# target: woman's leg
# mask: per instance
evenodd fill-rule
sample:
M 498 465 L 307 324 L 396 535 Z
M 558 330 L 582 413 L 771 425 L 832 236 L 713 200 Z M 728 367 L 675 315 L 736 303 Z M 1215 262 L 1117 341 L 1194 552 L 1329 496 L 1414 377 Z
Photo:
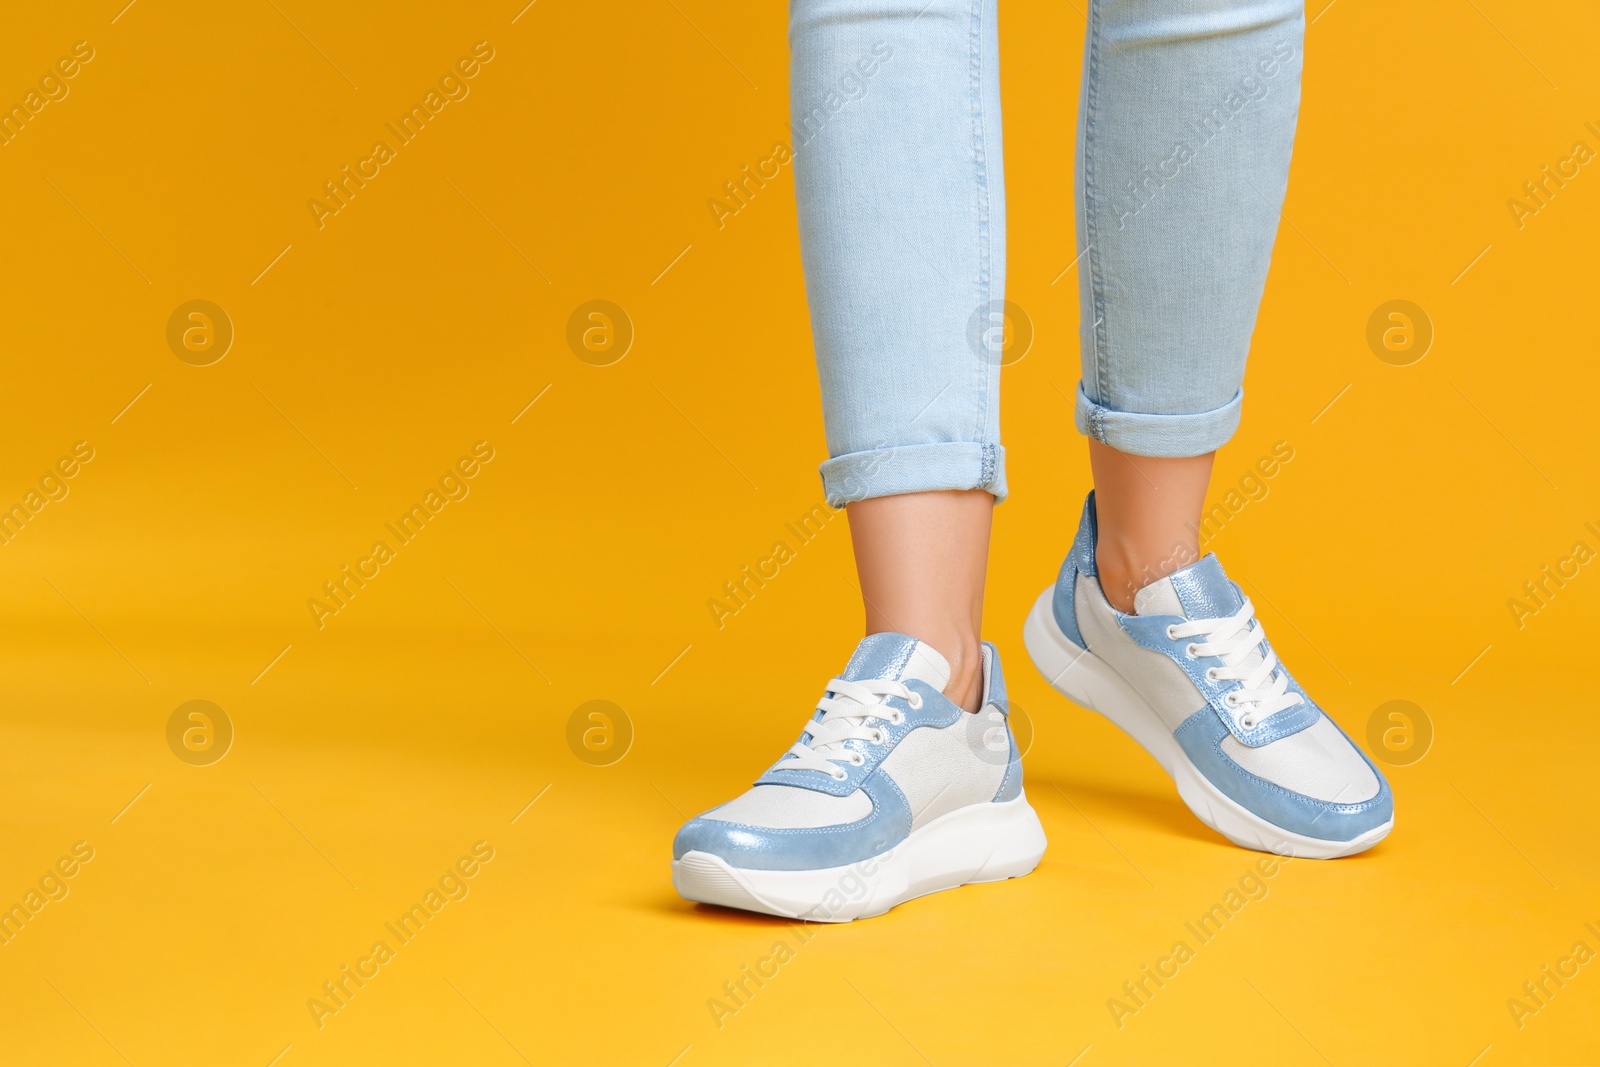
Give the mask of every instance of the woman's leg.
M 943 692 L 968 712 L 978 711 L 982 689 L 981 620 L 993 498 L 984 490 L 913 493 L 855 501 L 847 509 L 866 616 L 866 633 L 898 632 L 916 636 L 943 654 L 950 666 L 950 680 Z
M 1082 373 L 1077 408 L 1078 428 L 1089 437 L 1099 519 L 1100 580 L 1112 605 L 1129 614 L 1138 589 L 1198 559 L 1198 533 L 1213 453 L 1238 427 L 1245 362 L 1284 198 L 1298 110 L 1304 19 L 1300 0 L 1092 0 L 1090 7 L 1079 128 L 1077 193 L 1082 321 Z
M 1212 555 L 1198 558 L 1198 527 L 1213 454 L 1238 425 L 1243 370 L 1283 200 L 1298 107 L 1303 15 L 1298 0 L 1091 0 L 1079 146 L 1079 233 L 1082 248 L 1083 368 L 1077 423 L 1089 438 L 1096 490 L 1086 501 L 1077 537 L 1055 584 L 1036 604 L 1024 631 L 1030 654 L 1054 687 L 1119 724 L 1173 775 L 1180 795 L 1201 820 L 1242 846 L 1297 856 L 1329 858 L 1360 852 L 1382 839 L 1393 826 L 1393 798 L 1381 774 L 1283 668 L 1247 598 Z
M 1004 254 L 994 0 L 791 0 L 794 151 L 803 258 L 821 381 L 829 456 L 821 471 L 829 505 L 847 508 L 866 614 L 866 633 L 842 671 L 829 682 L 797 742 L 744 794 L 685 825 L 674 842 L 674 882 L 686 898 L 807 919 L 876 915 L 909 896 L 1032 872 L 1045 851 L 1045 833 L 1026 797 L 998 651 L 978 640 L 991 511 L 1006 491 L 996 403 L 1001 353 L 990 350 L 1002 297 Z
M 847 506 L 869 633 L 897 631 L 919 637 L 944 655 L 952 668 L 946 695 L 972 712 L 980 699 L 979 626 L 992 504 L 1005 496 L 1004 453 L 998 439 L 999 358 L 987 346 L 1004 295 L 1005 229 L 994 0 L 795 0 L 791 7 L 792 111 L 798 212 L 829 452 L 821 471 L 829 505 Z
M 1159 458 L 1131 455 L 1091 439 L 1089 449 L 1098 510 L 1100 534 L 1096 550 L 1100 583 L 1109 603 L 1121 612 L 1133 615 L 1135 595 L 1145 586 L 1199 560 L 1198 531 L 1214 453 L 1195 457 Z

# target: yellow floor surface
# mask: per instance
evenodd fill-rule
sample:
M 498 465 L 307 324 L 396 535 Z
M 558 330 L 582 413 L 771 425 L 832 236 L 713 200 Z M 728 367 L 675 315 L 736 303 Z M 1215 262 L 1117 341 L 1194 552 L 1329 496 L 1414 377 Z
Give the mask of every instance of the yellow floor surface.
M 1268 863 L 1221 840 L 1189 816 L 1158 769 L 1110 726 L 1048 694 L 1032 671 L 1016 671 L 1017 702 L 1035 731 L 1026 787 L 1051 841 L 1043 865 L 1029 878 L 945 893 L 851 925 L 808 927 L 683 903 L 667 882 L 668 842 L 680 819 L 725 799 L 792 733 L 764 670 L 733 674 L 695 647 L 657 685 L 631 680 L 635 747 L 616 765 L 586 766 L 559 744 L 563 716 L 527 699 L 538 680 L 503 642 L 344 648 L 336 686 L 310 664 L 281 663 L 253 690 L 239 682 L 229 696 L 236 747 L 214 766 L 177 761 L 162 736 L 167 698 L 122 695 L 142 729 L 72 722 L 72 709 L 105 700 L 124 664 L 90 634 L 80 648 L 101 685 L 38 686 L 4 750 L 7 900 L 30 892 L 61 857 L 93 850 L 0 955 L 9 1063 L 262 1063 L 423 1063 L 804 1063 L 818 1040 L 848 1041 L 844 1062 L 991 1064 L 1229 1062 L 1243 1044 L 1254 1058 L 1283 1063 L 1575 1063 L 1594 1060 L 1600 984 L 1573 955 L 1574 944 L 1596 945 L 1598 868 L 1578 812 L 1593 811 L 1594 738 L 1494 731 L 1497 708 L 1527 699 L 1515 686 L 1485 688 L 1451 709 L 1452 736 L 1416 766 L 1389 770 L 1400 802 L 1397 831 L 1372 853 L 1343 861 Z M 481 713 L 499 700 L 527 709 L 516 728 Z M 371 736 L 356 740 L 335 722 L 364 707 Z M 297 719 L 303 734 L 261 737 L 269 719 Z M 455 696 L 430 691 L 440 676 L 475 679 Z M 403 921 L 417 904 L 436 907 L 419 933 Z M 1547 984 L 1544 1005 L 1523 991 L 1524 981 Z M 148 673 L 168 666 L 128 649 Z M 1545 967 L 1577 974 L 1552 985 Z

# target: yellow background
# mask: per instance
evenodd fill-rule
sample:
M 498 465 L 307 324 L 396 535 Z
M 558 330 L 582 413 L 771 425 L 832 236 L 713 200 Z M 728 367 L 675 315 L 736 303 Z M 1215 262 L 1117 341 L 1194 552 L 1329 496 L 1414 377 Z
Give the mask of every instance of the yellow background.
M 787 744 L 859 633 L 847 528 L 837 518 L 719 631 L 706 603 L 819 502 L 823 446 L 788 170 L 719 231 L 705 202 L 786 135 L 785 5 L 686 0 L 402 5 L 113 1 L 19 9 L 0 41 L 0 101 L 19 101 L 81 39 L 96 55 L 0 154 L 5 237 L 0 502 L 10 507 L 78 440 L 96 455 L 1 553 L 0 904 L 18 900 L 79 840 L 95 855 L 0 953 L 0 1060 L 60 1064 L 636 1063 L 1120 1064 L 1166 1062 L 1499 1065 L 1600 1061 L 1600 963 L 1590 963 L 1519 1030 L 1506 1003 L 1600 924 L 1593 655 L 1600 587 L 1590 563 L 1519 629 L 1506 602 L 1600 526 L 1593 315 L 1600 178 L 1587 167 L 1519 231 L 1505 203 L 1600 124 L 1596 9 L 1586 4 L 1338 2 L 1312 14 L 1300 138 L 1237 437 L 1218 458 L 1215 498 L 1281 440 L 1295 456 L 1213 541 L 1301 680 L 1358 740 L 1384 701 L 1414 701 L 1436 734 L 1422 761 L 1392 769 L 1399 828 L 1371 854 L 1334 863 L 1293 862 L 1122 1029 L 1106 1006 L 1256 861 L 1193 820 L 1155 764 L 1108 724 L 1049 692 L 1020 647 L 1021 617 L 1065 551 L 1088 480 L 1068 401 L 1078 374 L 1071 167 L 1082 4 L 1009 1 L 1001 17 L 1011 243 L 1010 292 L 1038 329 L 1033 351 L 1003 374 L 1012 499 L 998 510 L 988 621 L 1033 734 L 1026 785 L 1051 841 L 1037 874 L 917 901 L 872 921 L 820 930 L 720 1029 L 706 1004 L 794 927 L 681 903 L 667 880 L 676 825 L 738 791 Z M 479 440 L 496 449 L 470 488 L 319 631 L 306 605 Z M 469 888 L 319 1030 L 306 1005 L 479 840 L 496 850 Z M 495 59 L 320 230 L 306 205 L 481 40 Z M 608 368 L 581 363 L 564 341 L 568 314 L 589 299 L 614 300 L 635 324 L 632 351 Z M 1420 363 L 1391 367 L 1366 346 L 1368 315 L 1397 297 L 1423 307 L 1437 336 Z M 167 348 L 167 318 L 192 298 L 225 308 L 237 335 L 220 363 L 191 367 Z M 237 735 L 220 763 L 187 766 L 166 745 L 168 716 L 195 698 L 224 708 Z M 620 763 L 590 767 L 567 747 L 568 716 L 594 698 L 624 708 L 635 738 Z

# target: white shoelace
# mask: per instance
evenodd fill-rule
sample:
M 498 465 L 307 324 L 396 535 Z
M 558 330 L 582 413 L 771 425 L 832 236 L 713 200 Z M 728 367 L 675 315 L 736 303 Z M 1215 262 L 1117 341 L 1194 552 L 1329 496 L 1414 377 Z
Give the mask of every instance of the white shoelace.
M 1207 640 L 1189 644 L 1185 652 L 1192 658 L 1213 656 L 1222 658 L 1224 666 L 1207 668 L 1206 677 L 1212 681 L 1240 680 L 1241 688 L 1227 692 L 1223 700 L 1229 707 L 1243 710 L 1240 720 L 1242 726 L 1251 729 L 1259 719 L 1305 702 L 1299 694 L 1288 692 L 1289 676 L 1279 669 L 1277 655 L 1265 646 L 1265 631 L 1253 618 L 1253 603 L 1247 598 L 1238 612 L 1228 617 L 1192 620 L 1166 628 L 1169 640 L 1202 635 Z
M 884 697 L 897 696 L 906 700 L 914 710 L 923 704 L 921 696 L 900 682 L 881 679 L 854 682 L 835 677 L 827 684 L 828 693 L 818 703 L 815 709 L 824 712 L 821 719 L 808 722 L 805 729 L 811 738 L 810 742 L 797 742 L 773 769 L 814 770 L 828 774 L 838 781 L 848 777 L 841 764 L 860 766 L 866 761 L 862 754 L 844 747 L 844 741 L 859 740 L 881 745 L 888 740 L 887 732 L 869 721 L 880 720 L 896 726 L 904 721 L 904 713 L 884 702 Z

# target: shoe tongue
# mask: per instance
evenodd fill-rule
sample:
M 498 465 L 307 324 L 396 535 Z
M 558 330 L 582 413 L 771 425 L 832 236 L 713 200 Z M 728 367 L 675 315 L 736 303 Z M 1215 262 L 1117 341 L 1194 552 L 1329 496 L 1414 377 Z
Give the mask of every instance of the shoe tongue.
M 1135 595 L 1135 613 L 1139 615 L 1174 615 L 1189 619 L 1221 618 L 1235 614 L 1244 602 L 1237 589 L 1226 576 L 1214 554 L 1209 554 L 1197 562 L 1143 588 Z
M 904 682 L 913 678 L 922 681 L 941 693 L 949 681 L 950 669 L 945 658 L 928 644 L 908 635 L 890 632 L 868 635 L 860 642 L 841 676 L 848 681 L 879 679 Z
M 1237 589 L 1226 576 L 1214 554 L 1209 554 L 1199 561 L 1143 588 L 1135 596 L 1135 614 L 1142 616 L 1177 616 L 1189 619 L 1221 618 L 1235 614 L 1244 602 Z M 1263 659 L 1259 649 L 1253 648 L 1231 658 L 1230 666 L 1253 667 Z
M 1169 578 L 1161 578 L 1136 592 L 1134 603 L 1134 613 L 1139 616 L 1174 616 L 1185 617 L 1184 608 Z

